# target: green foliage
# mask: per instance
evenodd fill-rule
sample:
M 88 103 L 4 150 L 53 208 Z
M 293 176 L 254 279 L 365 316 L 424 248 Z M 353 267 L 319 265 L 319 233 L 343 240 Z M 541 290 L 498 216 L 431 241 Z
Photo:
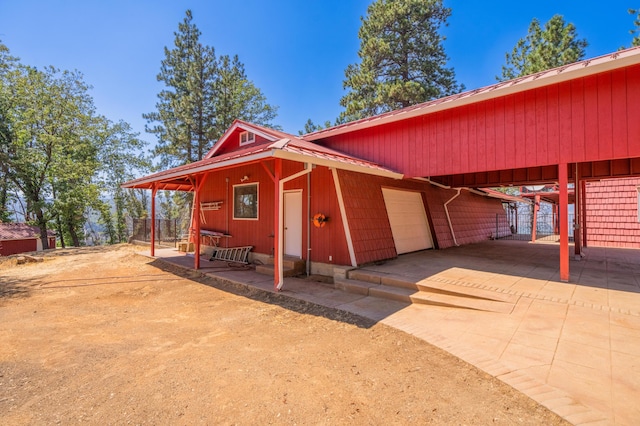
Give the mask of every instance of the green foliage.
M 506 64 L 502 68 L 502 75 L 495 79 L 503 81 L 576 62 L 584 58 L 586 48 L 588 44 L 585 39 L 579 39 L 575 26 L 571 23 L 566 24 L 562 15 L 554 15 L 542 28 L 538 19 L 534 18 L 529 26 L 528 33 L 525 38 L 519 40 L 511 53 L 506 53 Z
M 308 119 L 304 126 L 304 130 L 298 132 L 300 136 L 301 135 L 311 133 L 328 128 L 332 126 L 331 122 L 329 120 L 325 121 L 324 125 L 320 124 L 316 124 L 310 119 Z M 338 124 L 340 123 L 335 123 Z
M 277 107 L 268 104 L 265 95 L 247 78 L 244 67 L 236 54 L 233 58 L 226 55 L 220 57 L 218 75 L 214 85 L 216 95 L 214 105 L 216 113 L 216 137 L 220 138 L 236 118 L 256 124 L 274 128 L 280 128 L 270 123 L 277 115 Z
M 39 225 L 43 237 L 43 247 L 47 247 L 46 231 L 53 225 L 56 229 L 63 246 L 69 243 L 76 246 L 84 244 L 84 228 L 91 210 L 102 212 L 105 220 L 113 220 L 105 210 L 106 202 L 103 198 L 123 198 L 120 183 L 133 177 L 133 171 L 144 169 L 147 164 L 139 152 L 143 144 L 124 122 L 113 124 L 104 117 L 97 115 L 89 92 L 90 88 L 83 80 L 83 76 L 78 71 L 62 71 L 50 66 L 41 70 L 20 64 L 15 58 L 9 60 L 8 49 L 0 43 L 0 169 L 5 187 L 0 186 L 0 202 L 10 190 L 19 201 L 25 200 L 25 218 Z M 127 238 L 120 222 L 105 225 L 111 241 Z M 123 221 L 127 203 L 116 201 L 116 218 Z M 119 230 L 116 236 L 112 228 Z
M 439 34 L 440 26 L 445 26 L 452 10 L 444 7 L 441 0 L 377 0 L 368 7 L 366 18 L 362 18 L 362 25 L 359 32 L 360 44 L 359 56 L 361 62 L 349 65 L 345 72 L 344 88 L 351 90 L 339 101 L 346 109 L 337 121 L 341 122 L 350 121 L 405 107 L 459 92 L 464 88 L 456 83 L 453 69 L 445 67 L 448 60 L 443 46 L 444 36 Z
M 243 65 L 236 56 L 232 59 L 227 56 L 217 58 L 213 47 L 202 45 L 199 40 L 201 33 L 193 22 L 192 12 L 187 9 L 185 18 L 175 33 L 174 47 L 170 49 L 165 46 L 165 54 L 157 79 L 166 86 L 158 95 L 156 111 L 142 115 L 148 122 L 146 131 L 156 135 L 158 142 L 153 154 L 160 157 L 160 167 L 167 167 L 181 165 L 202 159 L 212 145 L 237 118 L 268 126 L 275 117 L 277 108 L 267 104 L 264 94 L 247 79 Z
M 628 32 L 633 36 L 631 46 L 640 46 L 640 9 L 628 9 L 628 14 L 635 15 L 634 24 L 635 28 Z

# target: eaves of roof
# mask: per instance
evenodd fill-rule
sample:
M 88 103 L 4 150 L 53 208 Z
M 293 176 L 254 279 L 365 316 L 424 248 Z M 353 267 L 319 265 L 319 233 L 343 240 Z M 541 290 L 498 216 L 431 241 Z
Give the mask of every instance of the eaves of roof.
M 209 172 L 218 169 L 244 165 L 274 158 L 312 164 L 397 179 L 401 179 L 403 175 L 374 163 L 341 153 L 291 136 L 292 139 L 284 138 L 272 143 L 265 143 L 216 156 L 126 182 L 120 186 L 124 188 L 151 188 L 152 184 L 173 181 L 166 189 L 178 189 L 179 184 L 174 180 L 186 178 L 191 175 Z M 185 189 L 189 191 L 188 185 L 184 184 Z

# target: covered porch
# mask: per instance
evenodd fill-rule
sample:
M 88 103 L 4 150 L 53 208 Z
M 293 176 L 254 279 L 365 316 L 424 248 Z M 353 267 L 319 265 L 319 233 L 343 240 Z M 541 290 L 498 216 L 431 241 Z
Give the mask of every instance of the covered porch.
M 306 260 L 308 272 L 312 260 L 318 264 L 324 258 L 337 265 L 357 265 L 338 172 L 354 172 L 361 175 L 395 179 L 402 179 L 401 174 L 367 161 L 298 139 L 291 135 L 237 121 L 203 160 L 126 182 L 123 187 L 151 190 L 151 225 L 156 223 L 156 195 L 159 190 L 193 192 L 193 204 L 188 235 L 194 250 L 193 269 L 201 269 L 203 243 L 226 249 L 234 248 L 253 249 L 252 255 L 274 262 L 272 284 L 275 290 L 280 290 L 284 282 L 283 258 L 287 255 Z M 233 147 L 234 136 L 251 131 L 257 141 L 246 147 Z M 316 225 L 323 228 L 322 234 L 314 233 L 311 219 L 316 211 L 330 214 L 321 217 L 331 220 L 327 227 L 324 222 Z M 155 229 L 152 225 L 150 240 L 155 241 Z M 151 244 L 151 256 L 156 256 L 156 248 Z

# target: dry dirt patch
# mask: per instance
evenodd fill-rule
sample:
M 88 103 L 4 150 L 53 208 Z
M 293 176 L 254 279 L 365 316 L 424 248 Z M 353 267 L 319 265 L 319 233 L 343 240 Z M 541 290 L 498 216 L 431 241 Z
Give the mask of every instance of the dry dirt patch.
M 46 424 L 85 421 L 95 424 L 194 424 L 198 423 L 277 424 L 405 424 L 411 422 L 442 424 L 563 424 L 561 419 L 527 397 L 451 355 L 409 335 L 359 317 L 273 295 L 231 288 L 163 266 L 133 252 L 140 249 L 124 245 L 109 248 L 56 251 L 46 254 L 44 262 L 17 266 L 7 259 L 0 263 L 0 410 L 5 424 Z

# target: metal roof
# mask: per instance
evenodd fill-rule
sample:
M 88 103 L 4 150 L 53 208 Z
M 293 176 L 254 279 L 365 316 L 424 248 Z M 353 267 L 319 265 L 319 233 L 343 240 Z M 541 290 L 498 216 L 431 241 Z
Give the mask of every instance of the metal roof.
M 40 228 L 36 226 L 30 225 L 23 223 L 0 223 L 0 240 L 14 240 L 35 239 L 40 238 Z M 55 237 L 56 235 L 54 231 L 48 230 L 48 237 Z
M 521 92 L 578 78 L 596 74 L 640 63 L 640 46 L 589 59 L 533 74 L 498 83 L 488 86 L 415 105 L 347 123 L 310 133 L 302 136 L 305 140 L 313 141 L 372 127 L 420 116 Z
M 401 179 L 403 175 L 375 163 L 357 158 L 298 138 L 281 132 L 276 132 L 280 136 L 287 136 L 272 142 L 266 142 L 255 144 L 226 153 L 136 179 L 122 184 L 123 188 L 141 188 L 150 189 L 156 183 L 158 189 L 177 190 L 189 190 L 193 189 L 193 183 L 188 179 L 190 175 L 256 162 L 272 158 L 276 158 L 355 171 L 363 173 Z

